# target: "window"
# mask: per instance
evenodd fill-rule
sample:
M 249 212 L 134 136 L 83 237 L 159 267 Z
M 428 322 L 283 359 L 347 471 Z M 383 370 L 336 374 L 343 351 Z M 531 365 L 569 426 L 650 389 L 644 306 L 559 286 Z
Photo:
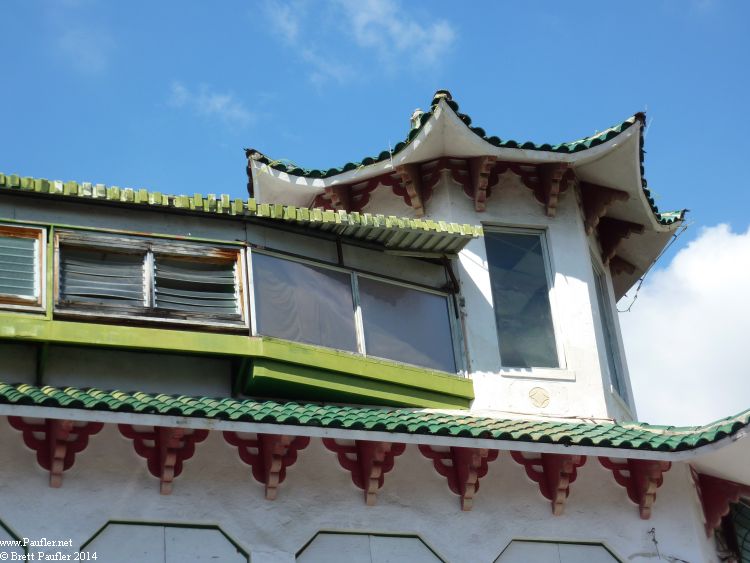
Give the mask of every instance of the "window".
M 456 372 L 456 364 L 451 324 L 452 312 L 450 300 L 446 294 L 377 278 L 333 267 L 284 258 L 263 252 L 252 251 L 254 331 L 258 334 L 349 351 L 449 372 Z
M 456 371 L 448 301 L 445 296 L 418 290 L 408 287 L 357 275 L 360 303 L 364 329 L 365 350 L 367 354 L 446 371 Z
M 214 525 L 138 523 L 110 521 L 81 546 L 80 550 L 92 553 L 96 552 L 100 561 L 111 563 L 150 562 L 190 562 L 245 563 L 249 562 L 249 554 L 220 528 Z
M 543 234 L 536 232 L 485 231 L 485 238 L 501 361 L 503 367 L 539 367 L 556 368 L 560 366 L 558 355 L 549 296 L 549 283 L 546 265 L 547 261 Z
M 617 563 L 621 561 L 608 549 L 599 543 L 538 541 L 528 540 L 514 540 L 507 546 L 494 563 L 526 563 L 532 561 L 536 563 L 578 563 L 584 561 L 588 563 Z
M 407 561 L 411 563 L 439 563 L 443 561 L 420 537 L 411 535 L 377 534 L 334 532 L 320 532 L 297 553 L 296 560 L 303 563 L 385 563 L 399 561 Z
M 56 311 L 177 322 L 188 322 L 212 325 L 244 325 L 242 252 L 235 248 L 208 246 L 202 244 L 97 235 L 67 231 L 56 234 L 56 251 L 58 282 L 56 296 Z
M 627 401 L 627 395 L 622 371 L 621 362 L 612 311 L 612 305 L 609 297 L 606 276 L 595 264 L 594 273 L 596 294 L 604 344 L 604 353 L 612 387 L 623 400 Z
M 32 228 L 0 225 L 0 304 L 3 308 L 22 309 L 42 309 L 44 302 L 44 287 L 42 273 L 44 269 L 44 230 Z

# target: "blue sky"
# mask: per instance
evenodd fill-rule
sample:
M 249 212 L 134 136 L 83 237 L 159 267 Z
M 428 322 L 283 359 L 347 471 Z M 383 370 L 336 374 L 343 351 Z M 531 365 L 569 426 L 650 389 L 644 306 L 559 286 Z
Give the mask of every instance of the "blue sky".
M 241 196 L 245 188 L 244 146 L 309 167 L 329 167 L 377 153 L 404 138 L 412 109 L 427 106 L 435 89 L 447 87 L 476 124 L 503 138 L 556 142 L 578 138 L 609 126 L 638 111 L 647 109 L 650 121 L 647 137 L 647 176 L 662 208 L 690 207 L 692 221 L 699 225 L 727 221 L 737 228 L 745 227 L 750 204 L 743 163 L 750 146 L 750 113 L 747 109 L 750 5 L 742 1 L 678 0 L 617 3 L 589 2 L 475 2 L 462 9 L 454 2 L 362 1 L 98 2 L 94 0 L 18 1 L 2 2 L 0 48 L 4 82 L 0 95 L 5 134 L 0 139 L 0 172 L 155 189 L 167 193 L 224 192 Z
M 719 327 L 723 321 L 721 306 L 747 309 L 726 332 L 749 332 L 750 305 L 734 297 L 743 287 L 715 285 L 703 296 L 671 289 L 686 279 L 679 261 L 669 262 L 682 249 L 688 253 L 682 263 L 700 264 L 716 245 L 734 245 L 736 258 L 715 264 L 720 278 L 750 283 L 750 190 L 745 166 L 750 149 L 750 32 L 750 3 L 739 0 L 657 0 L 621 2 L 420 2 L 407 0 L 211 2 L 108 2 L 92 0 L 8 0 L 0 4 L 1 117 L 0 171 L 53 179 L 86 181 L 172 193 L 223 193 L 246 196 L 244 147 L 254 147 L 277 159 L 289 159 L 302 166 L 324 168 L 376 154 L 404 138 L 413 109 L 427 106 L 435 89 L 447 88 L 476 124 L 498 137 L 556 143 L 589 135 L 644 109 L 648 114 L 646 174 L 661 209 L 689 208 L 691 227 L 662 263 L 662 289 L 643 289 L 650 310 L 684 307 L 686 300 L 703 299 L 702 316 L 713 310 Z M 745 353 L 722 349 L 728 340 L 699 334 L 704 316 L 683 318 L 684 338 L 671 348 L 649 348 L 676 325 L 657 326 L 645 307 L 624 326 L 626 344 L 639 355 L 631 363 L 637 394 L 654 393 L 653 355 L 665 358 L 661 373 L 678 363 L 687 338 L 716 343 L 706 349 L 718 358 L 737 357 L 719 370 L 735 374 L 722 396 L 728 396 L 746 381 Z M 697 411 L 726 414 L 736 406 L 720 402 L 701 410 L 701 388 L 696 386 Z M 652 420 L 664 414 L 657 405 L 644 414 Z M 716 305 L 711 296 L 725 292 L 729 299 Z M 666 414 L 677 417 L 688 408 L 680 405 Z M 705 231 L 724 222 L 729 228 Z M 731 269 L 744 260 L 745 270 Z

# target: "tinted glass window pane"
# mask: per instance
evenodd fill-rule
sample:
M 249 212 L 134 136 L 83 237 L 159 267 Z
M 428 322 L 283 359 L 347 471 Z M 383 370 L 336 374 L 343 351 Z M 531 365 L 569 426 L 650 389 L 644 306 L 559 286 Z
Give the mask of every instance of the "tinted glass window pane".
M 201 261 L 157 255 L 155 259 L 154 272 L 155 296 L 155 307 L 180 311 L 223 315 L 239 317 L 238 295 L 235 272 L 236 262 Z
M 548 292 L 548 286 L 541 235 L 487 232 L 485 238 L 502 366 L 510 367 L 559 367 Z
M 62 302 L 79 303 L 88 303 L 111 306 L 132 307 L 144 307 L 144 255 L 115 252 L 104 250 L 62 246 L 60 257 L 60 297 Z
M 37 254 L 38 240 L 34 238 L 28 238 L 0 236 L 0 294 L 26 297 L 31 298 L 38 296 L 37 271 Z
M 365 344 L 367 355 L 380 357 L 450 372 L 455 372 L 455 361 L 451 334 L 448 302 L 446 297 L 359 276 L 358 281 L 365 336 Z
M 259 333 L 285 339 L 357 352 L 356 334 L 350 274 L 339 272 L 253 252 L 252 256 L 256 322 Z
M 624 398 L 624 387 L 622 383 L 622 378 L 619 366 L 619 358 L 617 354 L 617 345 L 615 341 L 613 322 L 610 309 L 610 304 L 606 287 L 606 279 L 600 272 L 595 271 L 597 298 L 603 331 L 606 358 L 612 385 L 620 397 Z

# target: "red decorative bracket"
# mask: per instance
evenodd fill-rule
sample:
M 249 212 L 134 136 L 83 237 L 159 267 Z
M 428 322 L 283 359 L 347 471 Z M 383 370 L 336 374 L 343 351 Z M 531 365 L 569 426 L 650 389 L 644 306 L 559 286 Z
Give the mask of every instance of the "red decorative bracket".
M 461 497 L 461 508 L 465 511 L 471 510 L 474 497 L 479 488 L 479 479 L 486 475 L 488 468 L 488 463 L 497 459 L 499 452 L 494 450 L 458 447 L 451 447 L 445 451 L 436 450 L 426 445 L 419 445 L 420 452 L 427 458 L 432 460 L 435 470 L 447 479 L 450 490 Z
M 738 502 L 741 496 L 750 496 L 750 488 L 735 482 L 703 474 L 698 474 L 691 468 L 696 486 L 704 513 L 705 521 L 705 530 L 708 537 L 712 535 L 715 529 L 721 525 L 721 519 L 729 513 L 731 503 Z
M 265 495 L 267 500 L 275 500 L 279 484 L 285 480 L 287 468 L 296 462 L 298 451 L 307 447 L 310 441 L 309 437 L 298 437 L 270 434 L 258 434 L 251 438 L 244 438 L 238 432 L 225 431 L 223 435 L 225 440 L 230 444 L 237 447 L 241 460 L 252 467 L 252 474 L 255 480 L 265 485 Z
M 641 519 L 649 519 L 651 515 L 651 510 L 656 497 L 656 490 L 663 484 L 663 473 L 670 469 L 671 463 L 666 461 L 629 459 L 622 461 L 615 461 L 609 458 L 600 457 L 599 461 L 606 468 L 612 471 L 617 483 L 626 488 L 628 497 L 639 506 L 640 515 Z
M 183 428 L 154 427 L 150 430 L 137 430 L 133 425 L 121 424 L 117 426 L 123 436 L 133 441 L 136 453 L 147 460 L 147 466 L 151 474 L 160 479 L 160 493 L 164 495 L 171 494 L 173 479 L 181 474 L 183 467 L 183 462 L 193 456 L 195 451 L 195 444 L 204 441 L 208 435 L 208 430 L 191 430 Z
M 471 183 L 473 187 L 475 210 L 481 212 L 486 210 L 486 203 L 488 186 L 492 170 L 494 168 L 497 158 L 494 156 L 483 156 L 470 159 L 469 165 L 471 176 Z
M 536 199 L 544 205 L 546 215 L 550 217 L 555 217 L 559 196 L 567 190 L 568 186 L 574 179 L 574 174 L 571 168 L 565 163 L 554 163 L 552 164 L 539 164 L 537 168 L 538 184 L 533 188 Z
M 55 488 L 61 487 L 63 472 L 69 469 L 74 463 L 76 454 L 81 452 L 87 447 L 89 437 L 99 432 L 103 428 L 103 423 L 78 423 L 68 420 L 44 419 L 38 422 L 28 422 L 21 417 L 9 416 L 8 420 L 12 427 L 22 432 L 23 439 L 26 446 L 35 451 L 39 465 L 50 473 L 49 486 Z
M 644 229 L 643 225 L 638 224 L 609 217 L 602 217 L 599 221 L 597 230 L 602 251 L 602 260 L 606 265 L 615 256 L 622 241 L 630 237 L 632 233 L 639 234 L 643 233 Z
M 577 479 L 577 469 L 585 464 L 586 456 L 542 453 L 535 457 L 527 457 L 524 453 L 516 451 L 510 451 L 512 458 L 518 463 L 524 466 L 527 475 L 530 479 L 538 484 L 542 495 L 550 501 L 553 515 L 558 516 L 563 513 L 565 503 L 570 491 L 570 485 Z
M 378 442 L 359 440 L 355 440 L 353 444 L 342 444 L 333 439 L 323 438 L 323 443 L 326 448 L 336 453 L 340 465 L 351 473 L 352 480 L 355 485 L 364 491 L 366 505 L 371 506 L 376 504 L 378 490 L 383 486 L 385 474 L 392 470 L 395 457 L 402 454 L 405 449 L 405 444 L 397 444 L 385 442 Z
M 422 192 L 422 174 L 419 164 L 404 164 L 396 167 L 396 175 L 400 178 L 402 187 L 392 187 L 394 194 L 398 195 L 404 198 L 405 202 L 413 208 L 417 217 L 421 217 L 425 214 L 423 193 Z

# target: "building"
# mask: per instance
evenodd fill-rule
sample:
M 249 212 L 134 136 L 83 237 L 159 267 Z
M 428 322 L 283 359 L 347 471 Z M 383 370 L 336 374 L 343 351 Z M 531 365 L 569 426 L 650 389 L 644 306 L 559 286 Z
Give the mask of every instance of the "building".
M 112 561 L 541 561 L 718 561 L 748 549 L 750 450 L 746 437 L 750 411 L 699 428 L 656 427 L 637 421 L 614 304 L 650 267 L 683 221 L 683 212 L 659 212 L 650 197 L 643 175 L 642 113 L 589 138 L 553 146 L 502 140 L 474 127 L 446 91 L 438 91 L 428 112 L 415 111 L 407 139 L 390 151 L 330 170 L 304 170 L 247 150 L 249 200 L 210 195 L 176 196 L 147 191 L 0 174 L 0 412 L 9 422 L 0 424 L 0 542 L 31 540 L 37 545 L 2 547 L 16 556 L 60 553 Z

